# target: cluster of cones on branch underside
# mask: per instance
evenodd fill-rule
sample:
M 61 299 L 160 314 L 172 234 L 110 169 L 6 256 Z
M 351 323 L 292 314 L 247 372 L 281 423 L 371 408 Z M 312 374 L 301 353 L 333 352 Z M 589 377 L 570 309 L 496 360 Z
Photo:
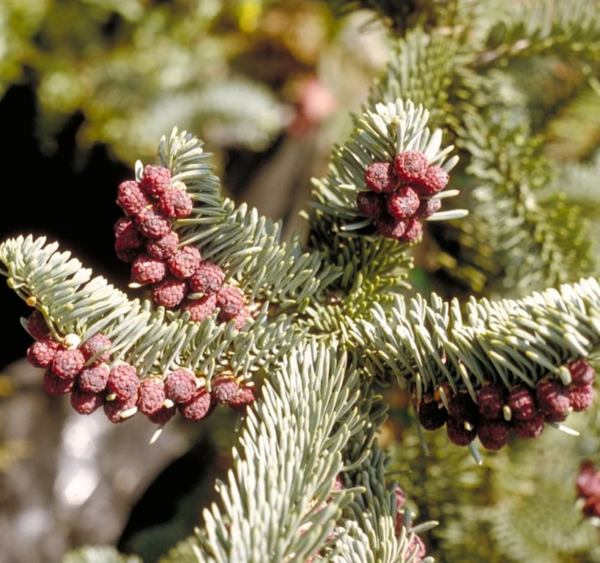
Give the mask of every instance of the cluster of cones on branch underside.
M 497 451 L 508 443 L 511 432 L 522 438 L 537 438 L 542 432 L 546 423 L 559 423 L 566 420 L 570 412 L 589 410 L 596 396 L 593 386 L 595 371 L 585 359 L 578 359 L 567 364 L 571 382 L 566 386 L 561 379 L 549 376 L 541 379 L 534 388 L 521 384 L 515 385 L 509 389 L 501 383 L 484 384 L 477 393 L 477 403 L 466 390 L 453 393 L 444 389 L 447 407 L 442 399 L 439 388 L 435 393 L 426 395 L 416 406 L 421 426 L 427 430 L 435 430 L 445 425 L 449 439 L 457 445 L 467 446 L 477 437 L 484 448 Z
M 166 424 L 178 411 L 185 419 L 200 420 L 210 415 L 218 404 L 225 404 L 235 409 L 242 409 L 256 400 L 254 390 L 251 384 L 239 380 L 228 374 L 219 374 L 208 383 L 206 378 L 185 368 L 176 369 L 166 374 L 149 375 L 141 378 L 133 366 L 123 362 L 111 362 L 111 341 L 101 333 L 97 333 L 82 343 L 76 335 L 67 335 L 59 340 L 53 337 L 44 317 L 39 310 L 34 310 L 27 322 L 27 330 L 37 340 L 27 350 L 28 361 L 35 367 L 44 368 L 43 387 L 50 395 L 70 394 L 71 405 L 79 414 L 90 414 L 101 407 L 110 421 L 116 423 L 123 422 L 139 411 L 156 424 Z

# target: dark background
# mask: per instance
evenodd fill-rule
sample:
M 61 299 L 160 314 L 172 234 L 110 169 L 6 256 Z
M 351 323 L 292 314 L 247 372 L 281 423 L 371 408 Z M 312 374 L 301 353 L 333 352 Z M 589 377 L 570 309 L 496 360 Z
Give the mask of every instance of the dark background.
M 0 101 L 0 122 L 5 124 L 5 140 L 1 158 L 4 174 L 4 198 L 0 231 L 0 240 L 20 235 L 47 236 L 48 241 L 59 241 L 62 250 L 69 250 L 87 267 L 93 268 L 94 274 L 108 277 L 110 281 L 122 289 L 126 287 L 128 267 L 117 259 L 113 250 L 113 225 L 122 213 L 115 202 L 118 183 L 133 175 L 133 171 L 110 157 L 104 145 L 97 144 L 85 157 L 85 161 L 76 166 L 76 134 L 84 119 L 84 115 L 74 115 L 58 137 L 56 151 L 51 154 L 43 154 L 35 137 L 36 105 L 33 93 L 27 86 L 12 86 Z M 4 325 L 4 343 L 0 350 L 0 368 L 23 356 L 32 340 L 18 322 L 19 317 L 28 315 L 31 310 L 6 284 L 3 276 L 0 282 L 0 300 Z

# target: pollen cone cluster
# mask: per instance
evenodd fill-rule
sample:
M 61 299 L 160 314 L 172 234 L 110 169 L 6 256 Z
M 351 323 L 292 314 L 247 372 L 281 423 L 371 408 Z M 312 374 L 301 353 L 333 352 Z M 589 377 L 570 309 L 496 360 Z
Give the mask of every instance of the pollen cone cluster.
M 204 376 L 183 368 L 177 369 L 165 374 L 152 374 L 141 378 L 134 366 L 112 359 L 112 341 L 101 333 L 96 333 L 84 342 L 74 335 L 66 335 L 58 341 L 52 334 L 42 314 L 36 309 L 30 316 L 27 323 L 28 332 L 37 340 L 27 349 L 27 359 L 34 367 L 44 368 L 43 387 L 49 395 L 70 394 L 72 407 L 80 414 L 90 414 L 101 407 L 109 420 L 114 423 L 124 422 L 139 411 L 156 424 L 166 424 L 178 411 L 185 419 L 200 420 L 209 416 L 220 403 L 240 411 L 255 400 L 254 388 L 246 382 L 242 383 L 232 375 L 220 374 L 208 384 Z
M 193 203 L 183 182 L 171 182 L 171 172 L 165 167 L 146 165 L 141 181 L 128 180 L 121 183 L 118 189 L 117 202 L 126 215 L 118 220 L 114 226 L 116 254 L 121 260 L 131 264 L 131 286 L 135 288 L 144 287 L 150 290 L 150 297 L 156 306 L 189 312 L 191 321 L 199 322 L 206 319 L 219 309 L 218 319 L 222 322 L 234 321 L 236 328 L 241 329 L 251 316 L 243 293 L 239 288 L 224 283 L 225 274 L 219 266 L 208 260 L 203 260 L 199 249 L 192 245 L 180 245 L 179 236 L 173 228 L 174 221 L 188 217 L 192 213 Z
M 477 437 L 483 447 L 489 450 L 499 450 L 507 444 L 511 432 L 521 438 L 536 438 L 542 433 L 546 423 L 558 423 L 566 420 L 570 412 L 574 411 L 578 412 L 587 410 L 592 406 L 595 394 L 593 384 L 595 373 L 591 365 L 581 358 L 567 365 L 572 380 L 567 386 L 556 377 L 543 377 L 533 388 L 523 385 L 516 385 L 508 390 L 503 384 L 491 383 L 483 386 L 477 393 L 477 402 L 473 401 L 469 392 L 461 391 L 453 394 L 445 393 L 448 409 L 444 404 L 439 392 L 424 397 L 417 407 L 419 421 L 425 430 L 435 430 L 445 425 L 449 439 L 454 443 L 461 446 L 467 446 Z
M 408 243 L 413 243 L 420 239 L 422 232 L 421 220 L 431 216 L 441 208 L 441 200 L 434 196 L 448 185 L 449 175 L 439 165 L 429 164 L 425 155 L 415 149 L 399 153 L 392 162 L 373 162 L 365 171 L 365 181 L 368 191 L 362 191 L 357 194 L 357 206 L 360 214 L 372 219 L 379 234 L 385 237 Z

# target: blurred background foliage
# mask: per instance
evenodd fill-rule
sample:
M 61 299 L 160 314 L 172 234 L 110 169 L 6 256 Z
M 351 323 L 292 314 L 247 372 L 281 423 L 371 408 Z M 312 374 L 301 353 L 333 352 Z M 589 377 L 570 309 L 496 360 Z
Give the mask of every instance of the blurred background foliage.
M 460 90 L 449 92 L 445 129 L 451 139 L 467 121 L 453 120 L 451 103 L 471 104 L 491 126 L 501 116 L 515 126 L 503 140 L 507 155 L 528 163 L 525 176 L 537 179 L 538 201 L 553 205 L 557 221 L 586 222 L 589 263 L 563 274 L 571 279 L 599 271 L 600 243 L 600 59 L 574 47 L 572 38 L 545 50 L 505 51 L 506 45 L 517 45 L 519 13 L 527 7 L 527 0 L 375 0 L 322 2 L 293 0 L 5 0 L 0 3 L 0 110 L 10 146 L 3 155 L 5 165 L 26 150 L 32 167 L 24 172 L 23 209 L 29 216 L 5 221 L 2 234 L 10 234 L 18 227 L 63 235 L 58 225 L 71 228 L 67 235 L 95 267 L 126 285 L 126 274 L 112 254 L 111 228 L 119 212 L 114 202 L 117 183 L 131 174 L 134 161 L 154 162 L 158 139 L 175 125 L 204 139 L 227 191 L 269 216 L 286 220 L 286 234 L 300 226 L 297 216 L 309 196 L 311 176 L 323 173 L 332 144 L 344 138 L 351 125 L 348 113 L 366 104 L 372 82 L 394 53 L 396 42 L 417 26 L 445 37 L 453 33 L 481 56 L 461 80 L 481 84 L 474 98 L 460 101 Z M 584 440 L 549 429 L 540 441 L 516 443 L 496 454 L 487 454 L 483 468 L 475 465 L 467 452 L 449 443 L 442 431 L 429 436 L 430 454 L 424 456 L 410 415 L 407 397 L 394 387 L 383 390 L 392 412 L 380 440 L 395 450 L 391 473 L 405 489 L 420 522 L 433 518 L 441 524 L 423 537 L 437 561 L 579 563 L 600 561 L 597 529 L 582 519 L 573 482 L 582 459 L 600 462 L 598 410 L 577 417 Z M 433 289 L 445 296 L 518 296 L 540 288 L 549 281 L 508 275 L 486 235 L 490 227 L 478 219 L 476 206 L 487 204 L 477 174 L 467 167 L 469 146 L 461 146 L 463 160 L 453 177 L 462 190 L 472 219 L 453 225 L 430 226 L 424 242 L 415 251 L 418 265 L 411 279 L 421 293 Z M 179 514 L 161 527 L 129 529 L 119 547 L 139 553 L 146 562 L 157 560 L 199 517 L 201 507 L 181 501 Z M 35 439 L 13 440 L 1 426 L 0 473 L 31 460 Z M 58 192 L 66 198 L 93 199 L 96 212 L 76 218 L 61 210 Z M 0 401 L 18 394 L 19 383 L 5 375 L 0 378 Z M 25 119 L 14 109 L 17 95 L 32 101 Z M 206 482 L 191 487 L 194 504 L 206 497 Z M 27 344 L 17 341 L 9 353 L 22 355 Z M 204 446 L 206 434 L 193 438 Z M 528 13 L 524 27 L 536 20 Z M 481 125 L 470 121 L 471 134 Z M 37 200 L 39 209 L 24 201 Z
M 3 5 L 0 23 L 0 94 L 15 84 L 26 84 L 35 90 L 38 107 L 37 135 L 45 151 L 55 149 L 55 137 L 72 115 L 79 114 L 84 118 L 77 134 L 78 147 L 83 151 L 95 143 L 106 143 L 114 156 L 128 163 L 138 158 L 149 159 L 155 155 L 157 139 L 176 124 L 201 133 L 211 143 L 211 149 L 241 147 L 264 151 L 287 127 L 295 126 L 303 81 L 314 76 L 344 105 L 357 105 L 386 54 L 383 44 L 365 49 L 356 24 L 338 18 L 325 2 L 257 0 L 181 0 L 163 1 L 141 0 L 33 0 L 26 2 L 7 0 Z

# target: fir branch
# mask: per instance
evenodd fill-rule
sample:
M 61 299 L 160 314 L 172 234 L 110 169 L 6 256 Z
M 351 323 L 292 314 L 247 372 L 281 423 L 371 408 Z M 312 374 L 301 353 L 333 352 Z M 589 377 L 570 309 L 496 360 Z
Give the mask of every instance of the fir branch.
M 308 217 L 311 228 L 310 246 L 326 256 L 326 260 L 342 273 L 334 285 L 307 306 L 299 320 L 314 333 L 336 333 L 343 342 L 350 342 L 348 327 L 359 318 L 371 319 L 372 304 L 376 302 L 387 309 L 395 294 L 408 288 L 405 280 L 412 265 L 412 258 L 406 253 L 408 245 L 373 234 L 374 227 L 371 219 L 366 221 L 359 215 L 356 202 L 357 194 L 366 187 L 365 171 L 374 161 L 391 162 L 397 154 L 410 150 L 422 151 L 429 163 L 436 163 L 448 172 L 457 163 L 457 157 L 446 159 L 452 147 L 441 148 L 441 130 L 431 132 L 426 126 L 429 115 L 422 107 L 397 99 L 394 103 L 376 104 L 373 111 L 367 110 L 361 118 L 355 117 L 356 130 L 347 143 L 335 151 L 327 178 L 315 181 L 315 195 L 314 212 Z M 428 220 L 442 220 L 463 215 L 463 210 L 434 213 Z M 434 195 L 440 199 L 457 195 L 456 189 Z M 365 228 L 353 228 L 364 223 L 371 224 Z
M 364 263 L 359 274 L 354 278 L 352 287 L 346 291 L 334 288 L 326 292 L 325 298 L 321 301 L 313 300 L 298 318 L 299 326 L 305 326 L 313 334 L 336 334 L 341 341 L 348 345 L 353 345 L 353 340 L 349 333 L 349 328 L 358 319 L 372 320 L 372 307 L 375 302 L 386 310 L 394 303 L 394 296 L 410 289 L 410 285 L 404 281 L 405 274 L 401 263 L 397 264 L 391 259 L 397 242 L 382 240 L 378 246 L 369 241 L 364 241 L 371 246 L 363 253 L 354 252 Z M 346 246 L 340 249 L 341 252 L 352 252 L 356 238 L 352 239 Z M 352 269 L 347 266 L 345 273 L 349 277 L 353 274 Z M 387 270 L 382 269 L 385 265 L 389 266 Z M 369 275 L 370 271 L 374 271 L 373 276 Z
M 520 382 L 531 387 L 549 374 L 568 385 L 571 377 L 566 362 L 588 356 L 600 347 L 600 285 L 593 278 L 518 300 L 470 300 L 462 310 L 458 300 L 444 302 L 440 297 L 406 299 L 399 294 L 412 263 L 406 245 L 374 236 L 373 224 L 357 213 L 356 196 L 365 186 L 365 171 L 373 161 L 391 162 L 401 152 L 414 148 L 449 172 L 458 158 L 447 158 L 453 147 L 441 148 L 441 131 L 426 128 L 430 113 L 412 101 L 430 105 L 438 126 L 463 125 L 461 146 L 472 158 L 468 171 L 482 184 L 473 194 L 481 213 L 472 224 L 475 239 L 482 232 L 504 271 L 521 285 L 564 282 L 563 272 L 579 266 L 586 247 L 566 206 L 553 206 L 554 217 L 545 216 L 533 193 L 551 178 L 534 140 L 520 143 L 522 129 L 469 114 L 467 102 L 458 108 L 468 113 L 454 117 L 448 101 L 456 92 L 456 66 L 461 73 L 458 38 L 416 31 L 399 44 L 397 55 L 379 85 L 372 91 L 369 108 L 354 119 L 355 130 L 345 145 L 336 149 L 328 177 L 315 181 L 314 212 L 309 216 L 311 253 L 302 253 L 298 237 L 288 245 L 280 243 L 280 226 L 223 197 L 200 141 L 176 130 L 161 142 L 160 157 L 175 182 L 183 182 L 196 204 L 190 217 L 173 222 L 183 245 L 196 244 L 204 256 L 225 267 L 228 278 L 248 294 L 257 317 L 241 331 L 217 321 L 216 314 L 201 323 L 190 323 L 188 314 L 154 307 L 150 301 L 132 300 L 45 240 L 19 237 L 0 245 L 2 272 L 19 295 L 42 312 L 58 339 L 74 333 L 84 340 L 99 331 L 113 342 L 113 360 L 134 363 L 143 377 L 185 366 L 204 376 L 209 390 L 213 375 L 230 371 L 244 379 L 258 372 L 268 373 L 260 401 L 248 411 L 227 483 L 218 483 L 220 502 L 204 512 L 205 528 L 167 558 L 206 561 L 304 561 L 314 559 L 338 561 L 409 562 L 418 560 L 409 523 L 398 533 L 397 507 L 392 484 L 385 481 L 389 460 L 374 440 L 387 414 L 375 394 L 372 376 L 391 370 L 401 385 L 410 385 L 418 400 L 435 389 L 467 390 L 473 398 L 485 383 L 500 382 L 508 388 Z M 575 9 L 550 1 L 526 9 L 528 20 L 506 26 L 502 45 L 481 56 L 473 66 L 497 64 L 508 58 L 547 52 L 599 54 L 598 26 L 587 1 L 578 0 Z M 431 220 L 461 217 L 462 211 L 436 213 Z M 499 525 L 497 535 L 511 539 L 516 531 Z M 334 491 L 335 478 L 343 479 L 346 489 Z M 557 237 L 559 221 L 566 232 Z M 136 166 L 138 181 L 142 173 L 141 163 Z M 378 2 L 380 9 L 394 3 Z M 586 14 L 591 23 L 579 21 Z
M 369 449 L 369 454 L 352 474 L 352 486 L 361 488 L 362 492 L 358 493 L 345 510 L 339 524 L 340 530 L 338 542 L 331 549 L 327 560 L 338 563 L 347 562 L 393 563 L 398 562 L 409 563 L 419 561 L 426 563 L 433 562 L 431 558 L 419 559 L 417 547 L 413 539 L 413 534 L 403 525 L 399 536 L 397 528 L 397 503 L 394 491 L 395 483 L 386 483 L 386 473 L 390 459 L 375 443 Z
M 83 268 L 79 261 L 71 258 L 68 252 L 58 252 L 56 243 L 46 245 L 46 238 L 19 237 L 0 244 L 0 260 L 4 265 L 8 283 L 22 298 L 42 312 L 59 341 L 69 334 L 75 334 L 84 341 L 97 332 L 101 332 L 112 341 L 112 362 L 125 361 L 136 366 L 142 376 L 152 373 L 164 374 L 179 367 L 187 367 L 204 375 L 210 381 L 215 373 L 227 370 L 246 377 L 281 357 L 300 339 L 302 332 L 292 327 L 292 318 L 282 315 L 269 319 L 268 304 L 263 306 L 250 329 L 237 331 L 232 326 L 217 322 L 216 313 L 204 323 L 189 322 L 189 313 L 167 311 L 161 307 L 155 309 L 150 301 L 130 300 L 126 294 L 109 285 L 103 277 L 91 278 L 91 270 Z
M 205 561 L 292 561 L 304 561 L 322 547 L 341 508 L 350 501 L 352 495 L 344 491 L 332 494 L 334 479 L 344 469 L 340 448 L 366 423 L 355 407 L 358 400 L 358 373 L 354 366 L 347 363 L 344 354 L 335 354 L 330 346 L 303 343 L 287 357 L 274 377 L 265 382 L 261 400 L 253 411 L 249 411 L 240 441 L 240 449 L 234 451 L 235 466 L 229 473 L 228 482 L 217 485 L 222 503 L 204 512 L 206 527 L 198 536 L 204 552 L 198 560 Z
M 265 557 L 278 561 L 305 561 L 313 555 L 318 560 L 336 561 L 409 562 L 419 560 L 412 533 L 404 527 L 398 537 L 394 483 L 386 484 L 385 473 L 389 459 L 374 441 L 377 431 L 385 419 L 386 409 L 377 404 L 378 399 L 369 383 L 361 382 L 359 371 L 331 351 L 331 343 L 301 344 L 283 363 L 280 372 L 263 387 L 263 401 L 257 404 L 256 412 L 249 412 L 240 442 L 243 452 L 234 452 L 235 468 L 230 472 L 228 483 L 218 485 L 222 505 L 205 512 L 206 528 L 198 535 L 203 551 L 199 561 L 264 561 Z M 333 479 L 341 474 L 345 489 L 332 495 Z M 341 508 L 343 512 L 337 526 L 332 528 Z M 267 496 L 270 490 L 277 490 L 277 496 Z
M 364 174 L 367 167 L 374 161 L 392 161 L 396 154 L 409 150 L 416 150 L 424 153 L 430 163 L 438 164 L 448 172 L 453 168 L 457 161 L 457 157 L 447 158 L 452 146 L 441 149 L 441 131 L 437 130 L 432 133 L 426 126 L 430 113 L 421 106 L 416 107 L 413 103 L 397 99 L 393 102 L 376 104 L 373 110 L 367 110 L 361 117 L 355 116 L 354 121 L 355 130 L 348 141 L 334 152 L 328 176 L 323 179 L 315 180 L 314 194 L 316 201 L 314 207 L 317 211 L 309 217 L 311 228 L 322 230 L 325 222 L 337 226 L 334 232 L 339 233 L 341 225 L 359 220 L 356 207 L 356 193 L 365 186 Z M 345 236 L 357 236 L 348 231 Z
M 91 279 L 91 270 L 83 268 L 81 262 L 72 258 L 69 252 L 58 252 L 58 243 L 46 244 L 45 236 L 35 239 L 29 236 L 6 240 L 0 247 L 0 258 L 5 268 L 1 273 L 6 276 L 8 285 L 15 290 L 17 294 L 29 304 L 39 309 L 57 330 L 63 334 L 74 333 L 77 329 L 77 320 L 88 319 L 89 325 L 100 320 L 104 325 L 120 323 L 132 315 L 140 317 L 141 324 L 148 320 L 149 314 L 142 310 L 138 301 L 129 301 L 126 295 L 108 284 L 103 278 Z M 108 310 L 117 311 L 113 315 L 105 316 Z M 132 329 L 127 325 L 127 331 Z
M 212 172 L 213 166 L 207 161 L 212 155 L 203 151 L 203 141 L 185 131 L 179 133 L 175 126 L 168 139 L 162 136 L 159 145 L 159 154 L 162 165 L 170 170 L 173 182 L 181 181 L 185 184 L 189 194 L 197 202 L 194 207 L 193 214 L 208 218 L 206 225 L 214 224 L 223 218 L 225 214 L 223 207 L 223 197 L 221 193 L 219 180 Z M 136 162 L 136 174 L 139 182 L 143 170 L 140 164 Z
M 376 304 L 372 324 L 363 320 L 356 323 L 351 333 L 362 349 L 372 372 L 391 371 L 404 388 L 409 380 L 414 386 L 418 402 L 424 394 L 448 383 L 453 392 L 465 388 L 476 401 L 476 391 L 486 382 L 500 382 L 507 387 L 520 383 L 532 386 L 547 375 L 559 377 L 566 386 L 571 378 L 563 365 L 572 360 L 588 356 L 600 347 L 600 286 L 595 279 L 587 279 L 575 284 L 561 286 L 560 290 L 552 289 L 518 300 L 504 300 L 493 302 L 486 299 L 469 301 L 464 316 L 457 300 L 445 302 L 434 294 L 428 304 L 421 296 L 406 302 L 397 296 L 395 306 L 389 314 Z

